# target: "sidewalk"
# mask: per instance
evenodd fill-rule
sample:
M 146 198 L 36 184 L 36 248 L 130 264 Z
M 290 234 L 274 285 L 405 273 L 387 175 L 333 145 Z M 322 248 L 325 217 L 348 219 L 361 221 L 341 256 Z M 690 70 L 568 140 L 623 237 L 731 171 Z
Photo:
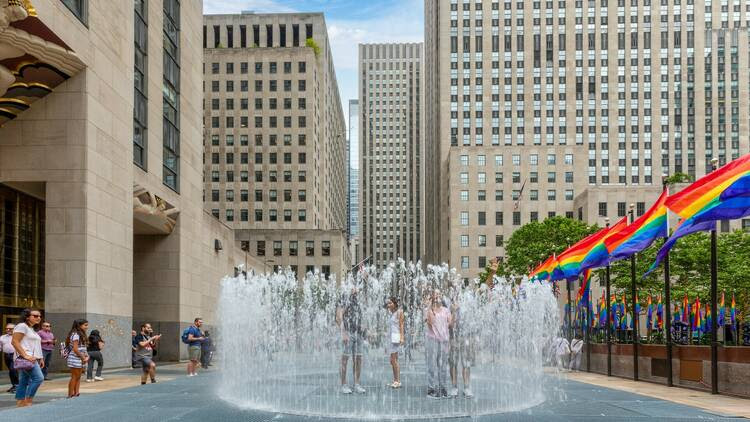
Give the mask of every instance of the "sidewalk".
M 642 395 L 672 402 L 700 408 L 715 414 L 739 417 L 750 418 L 750 400 L 724 395 L 714 395 L 709 393 L 678 387 L 668 387 L 663 385 L 647 382 L 638 382 L 617 377 L 609 377 L 601 374 L 581 372 L 567 372 L 562 375 L 571 380 L 613 389 Z
M 102 374 L 104 381 L 99 381 L 92 383 L 86 383 L 84 374 L 81 380 L 80 395 L 87 395 L 116 390 L 140 385 L 141 367 L 133 369 L 127 368 L 105 369 Z M 66 398 L 68 383 L 70 378 L 69 373 L 50 373 L 51 380 L 44 382 L 38 391 L 34 403 L 41 403 Z M 174 379 L 179 376 L 185 375 L 185 363 L 177 362 L 173 363 L 162 363 L 157 365 L 157 383 Z M 7 377 L 7 371 L 2 371 L 3 383 L 0 387 L 0 408 L 14 407 L 16 403 L 13 394 L 4 392 L 10 387 Z

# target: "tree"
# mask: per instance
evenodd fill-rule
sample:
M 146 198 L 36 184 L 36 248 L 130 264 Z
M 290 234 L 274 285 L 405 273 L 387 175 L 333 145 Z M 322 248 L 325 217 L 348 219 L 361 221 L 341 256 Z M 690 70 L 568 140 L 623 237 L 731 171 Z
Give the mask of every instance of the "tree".
M 529 269 L 533 268 L 553 254 L 559 254 L 576 242 L 599 229 L 596 225 L 590 226 L 581 221 L 559 216 L 548 218 L 541 222 L 530 222 L 520 228 L 513 233 L 506 243 L 506 259 L 498 269 L 498 273 L 506 276 L 511 275 L 521 276 L 529 273 Z
M 319 46 L 313 38 L 307 38 L 305 42 L 305 46 L 308 47 L 312 48 L 316 58 L 319 57 L 321 51 Z
M 690 183 L 693 181 L 691 177 L 687 174 L 678 172 L 671 176 L 667 177 L 666 182 L 669 186 L 676 185 L 674 184 Z

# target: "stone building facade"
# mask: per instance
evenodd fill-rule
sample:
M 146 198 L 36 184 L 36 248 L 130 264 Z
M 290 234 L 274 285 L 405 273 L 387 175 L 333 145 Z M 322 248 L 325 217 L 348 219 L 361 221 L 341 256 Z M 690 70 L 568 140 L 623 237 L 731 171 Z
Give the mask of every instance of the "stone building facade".
M 130 365 L 130 330 L 148 320 L 162 336 L 159 359 L 174 360 L 187 355 L 179 340 L 181 330 L 201 315 L 209 326 L 214 323 L 219 281 L 244 259 L 230 228 L 205 213 L 202 200 L 202 145 L 201 2 L 170 0 L 143 0 L 127 2 L 23 0 L 24 13 L 19 13 L 17 2 L 0 9 L 0 26 L 9 15 L 12 23 L 0 37 L 0 74 L 7 68 L 14 79 L 0 88 L 0 183 L 3 247 L 2 281 L 14 297 L 4 297 L 1 310 L 4 320 L 15 319 L 23 306 L 39 307 L 53 324 L 57 339 L 64 339 L 73 318 L 88 318 L 91 329 L 98 329 L 108 344 L 104 354 L 109 366 Z M 28 283 L 36 283 L 36 294 L 29 293 Z M 23 219 L 13 211 L 26 208 Z
M 304 243 L 339 233 L 335 244 L 346 244 L 348 221 L 348 168 L 346 127 L 324 18 L 321 13 L 266 14 L 244 13 L 232 15 L 206 15 L 203 22 L 204 76 L 205 208 L 219 220 L 237 230 L 242 230 L 249 251 L 256 252 L 266 240 L 268 249 L 274 241 L 282 242 L 284 250 L 289 250 L 289 238 Z M 321 257 L 316 266 L 320 271 L 324 266 L 339 275 L 348 270 L 349 253 L 340 262 Z M 297 259 L 285 255 L 276 256 L 274 267 L 294 266 L 300 269 Z
M 359 126 L 361 254 L 364 258 L 371 257 L 371 262 L 381 267 L 400 257 L 407 261 L 417 262 L 422 259 L 425 242 L 423 230 L 425 204 L 424 197 L 424 147 L 423 134 L 424 74 L 423 43 L 388 43 L 384 44 L 359 44 L 359 90 L 360 122 Z
M 712 157 L 721 165 L 750 151 L 750 93 L 749 4 L 738 1 L 672 2 L 588 1 L 437 0 L 425 2 L 426 146 L 426 202 L 441 205 L 426 212 L 427 255 L 431 261 L 445 260 L 472 278 L 494 257 L 504 257 L 503 242 L 521 225 L 553 215 L 566 215 L 602 225 L 605 216 L 614 220 L 621 202 L 650 204 L 661 187 L 662 174 L 685 173 L 696 179 L 709 171 Z M 624 196 L 593 200 L 597 208 L 602 201 L 604 214 L 578 204 L 601 194 L 585 192 L 598 187 L 620 187 Z

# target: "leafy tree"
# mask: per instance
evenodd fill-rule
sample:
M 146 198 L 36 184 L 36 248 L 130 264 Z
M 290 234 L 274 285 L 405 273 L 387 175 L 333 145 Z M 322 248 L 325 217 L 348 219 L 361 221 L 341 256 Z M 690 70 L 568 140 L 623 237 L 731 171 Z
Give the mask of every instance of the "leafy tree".
M 581 221 L 559 216 L 548 218 L 541 222 L 530 222 L 515 231 L 505 244 L 506 260 L 498 269 L 498 273 L 504 275 L 524 275 L 554 253 L 559 254 L 576 242 L 599 229 L 596 225 L 590 226 Z
M 687 174 L 678 172 L 671 176 L 667 177 L 666 182 L 669 186 L 671 186 L 677 184 L 686 183 L 690 183 L 693 181 L 691 177 Z

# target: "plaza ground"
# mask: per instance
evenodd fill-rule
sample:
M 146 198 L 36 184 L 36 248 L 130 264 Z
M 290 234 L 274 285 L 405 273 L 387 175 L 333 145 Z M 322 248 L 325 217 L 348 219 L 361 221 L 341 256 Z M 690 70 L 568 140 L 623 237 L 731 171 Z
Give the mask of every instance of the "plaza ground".
M 303 421 L 303 417 L 242 409 L 220 400 L 214 392 L 214 386 L 222 380 L 219 370 L 210 370 L 192 378 L 185 377 L 184 364 L 160 366 L 157 384 L 139 386 L 139 370 L 123 369 L 107 371 L 103 382 L 82 383 L 81 397 L 71 400 L 65 399 L 67 380 L 66 374 L 57 374 L 52 381 L 45 382 L 37 397 L 37 405 L 23 409 L 15 409 L 12 395 L 7 393 L 0 396 L 0 418 L 11 420 L 39 420 L 53 418 L 60 421 L 87 419 L 114 421 L 162 421 L 169 420 L 192 421 Z M 584 373 L 568 373 L 558 380 L 556 375 L 550 375 L 550 395 L 559 396 L 561 400 L 552 399 L 536 407 L 519 412 L 475 418 L 482 421 L 507 420 L 581 421 L 596 420 L 620 421 L 641 420 L 702 420 L 727 421 L 750 417 L 750 400 L 716 395 L 680 388 L 669 388 L 659 385 Z

